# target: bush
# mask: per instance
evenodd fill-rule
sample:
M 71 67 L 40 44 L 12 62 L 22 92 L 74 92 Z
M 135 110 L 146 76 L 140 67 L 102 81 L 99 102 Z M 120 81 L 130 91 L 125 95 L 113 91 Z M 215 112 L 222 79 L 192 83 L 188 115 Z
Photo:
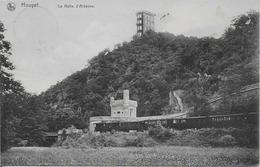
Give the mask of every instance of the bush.
M 61 146 L 65 148 L 80 148 L 85 147 L 84 143 L 82 146 L 82 144 L 78 142 L 74 139 L 68 136 L 63 142 L 58 144 L 58 146 Z
M 152 138 L 148 136 L 148 137 L 145 138 L 143 143 L 143 147 L 152 147 L 160 144 L 158 143 Z
M 61 146 L 67 148 L 78 148 L 95 147 L 93 148 L 99 147 L 103 147 L 106 142 L 104 135 L 100 135 L 96 134 L 87 133 L 80 136 L 78 135 L 67 136 L 65 140 L 63 141 L 56 142 L 53 146 Z
M 161 141 L 164 141 L 170 139 L 173 135 L 173 134 L 170 129 L 169 129 L 159 126 L 156 127 L 147 129 L 149 130 L 148 131 L 149 136 L 150 136 Z
M 126 139 L 125 146 L 141 147 L 144 145 L 144 138 L 140 137 L 136 137 L 138 138 L 129 138 L 131 139 L 127 138 Z
M 113 139 L 114 138 L 110 138 L 104 143 L 104 147 L 117 147 L 121 145 L 119 144 L 118 144 L 117 140 Z
M 202 146 L 224 147 L 231 146 L 254 147 L 258 147 L 258 133 L 257 129 L 249 129 L 245 128 L 243 129 L 231 128 L 225 129 L 227 128 L 208 128 L 196 129 L 176 130 L 172 131 L 169 129 L 157 127 L 153 128 L 150 128 L 148 134 L 153 138 L 168 145 L 191 146 L 199 147 Z
M 259 133 L 258 128 L 245 128 L 241 129 L 233 128 L 229 128 L 228 130 L 231 135 L 235 138 L 239 146 L 256 147 L 258 147 L 259 135 Z
M 220 146 L 233 146 L 237 144 L 235 143 L 237 143 L 235 138 L 233 136 L 229 135 L 225 135 L 225 136 L 220 137 L 218 141 L 219 141 Z
M 157 127 L 153 128 L 155 127 L 150 127 L 148 130 L 148 132 L 149 136 L 154 137 L 155 137 L 163 130 L 159 127 Z
M 56 143 L 56 146 L 63 146 L 67 148 L 74 147 L 82 148 L 87 147 L 95 147 L 93 148 L 102 147 L 149 147 L 159 145 L 191 146 L 196 147 L 207 146 L 220 147 L 235 146 L 258 147 L 258 133 L 257 129 L 247 129 L 227 128 L 229 129 L 221 128 L 209 128 L 197 129 L 173 130 L 157 126 L 159 127 L 149 128 L 148 132 L 137 132 L 133 133 L 121 132 L 115 132 L 114 134 L 108 133 L 85 133 L 80 136 L 68 136 L 66 140 L 60 143 Z

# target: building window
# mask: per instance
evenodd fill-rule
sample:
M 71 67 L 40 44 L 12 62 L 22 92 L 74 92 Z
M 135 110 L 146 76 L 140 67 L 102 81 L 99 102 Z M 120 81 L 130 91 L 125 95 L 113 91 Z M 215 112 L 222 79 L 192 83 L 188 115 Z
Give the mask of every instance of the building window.
M 117 111 L 117 114 L 120 114 L 120 111 Z

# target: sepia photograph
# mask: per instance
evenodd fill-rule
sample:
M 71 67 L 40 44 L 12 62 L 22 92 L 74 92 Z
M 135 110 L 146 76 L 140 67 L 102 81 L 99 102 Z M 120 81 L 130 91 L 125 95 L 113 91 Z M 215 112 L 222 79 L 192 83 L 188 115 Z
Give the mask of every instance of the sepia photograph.
M 1 166 L 156 166 L 189 167 L 259 167 L 259 12 L 260 0 L 254 0 L 0 0 L 0 68 Z

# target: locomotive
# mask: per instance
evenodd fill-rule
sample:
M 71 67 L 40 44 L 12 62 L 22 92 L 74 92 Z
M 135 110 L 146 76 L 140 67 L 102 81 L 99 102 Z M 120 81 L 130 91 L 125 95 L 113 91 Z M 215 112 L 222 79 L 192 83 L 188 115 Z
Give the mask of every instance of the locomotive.
M 202 128 L 229 128 L 227 127 L 241 128 L 246 126 L 253 127 L 258 127 L 258 112 L 253 112 L 251 113 L 246 113 L 222 115 L 199 116 L 199 117 L 178 118 L 164 119 L 152 120 L 132 121 L 124 122 L 120 121 L 102 122 L 96 124 L 95 131 L 103 132 L 107 132 L 120 131 L 129 132 L 130 130 L 141 131 L 145 131 L 149 129 L 150 127 L 154 127 L 159 125 L 168 128 L 179 130 L 197 128 L 197 129 Z

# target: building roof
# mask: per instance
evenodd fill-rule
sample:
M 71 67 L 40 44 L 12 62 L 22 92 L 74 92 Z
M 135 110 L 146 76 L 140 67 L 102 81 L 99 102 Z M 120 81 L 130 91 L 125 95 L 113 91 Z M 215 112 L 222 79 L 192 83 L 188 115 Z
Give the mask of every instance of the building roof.
M 116 117 L 104 116 L 90 117 L 90 122 L 98 123 L 103 122 L 112 122 L 116 121 L 123 122 L 136 122 L 140 121 L 155 120 L 155 121 L 157 120 L 174 119 L 186 118 L 188 112 L 180 112 L 182 113 L 178 113 L 166 115 L 151 116 L 141 117 Z
M 144 13 L 151 16 L 153 16 L 157 15 L 148 11 L 142 10 L 143 11 L 139 11 L 135 14 L 137 15 L 141 13 Z

